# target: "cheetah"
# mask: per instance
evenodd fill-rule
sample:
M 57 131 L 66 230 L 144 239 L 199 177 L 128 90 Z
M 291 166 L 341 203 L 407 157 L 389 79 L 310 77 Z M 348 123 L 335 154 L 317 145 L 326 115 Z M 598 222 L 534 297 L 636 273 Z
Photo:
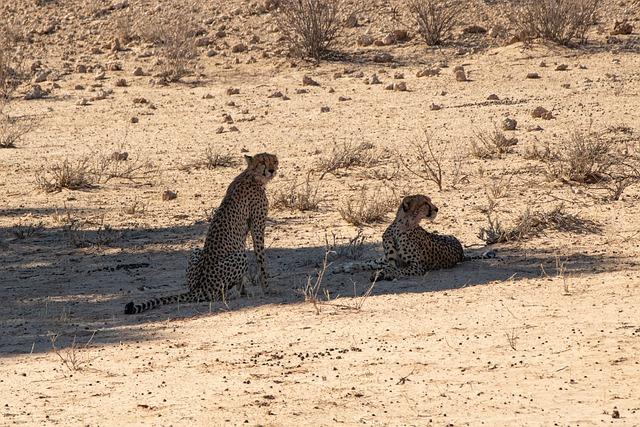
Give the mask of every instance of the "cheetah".
M 429 197 L 422 195 L 412 195 L 404 198 L 398 209 L 395 219 L 383 234 L 383 241 L 384 257 L 369 261 L 348 263 L 333 272 L 349 273 L 360 270 L 375 270 L 371 276 L 370 281 L 393 280 L 397 278 L 423 275 L 432 270 L 450 268 L 463 261 L 474 259 L 481 259 L 494 258 L 496 254 L 490 251 L 478 256 L 466 256 L 460 242 L 456 237 L 428 232 L 419 225 L 422 219 L 434 220 L 439 209 L 431 202 Z
M 246 235 L 251 232 L 254 251 L 259 268 L 259 281 L 263 290 L 267 291 L 267 274 L 264 251 L 264 236 L 268 205 L 265 186 L 276 174 L 278 167 L 278 160 L 276 156 L 268 153 L 262 153 L 252 156 L 244 156 L 248 167 L 231 182 L 219 207 L 212 216 L 203 249 L 197 249 L 192 252 L 187 264 L 186 279 L 188 291 L 176 295 L 154 298 L 142 303 L 129 302 L 125 307 L 125 314 L 134 314 L 166 304 L 214 301 L 222 299 L 227 291 L 236 285 L 244 295 L 244 279 L 247 273 L 247 260 L 245 252 Z

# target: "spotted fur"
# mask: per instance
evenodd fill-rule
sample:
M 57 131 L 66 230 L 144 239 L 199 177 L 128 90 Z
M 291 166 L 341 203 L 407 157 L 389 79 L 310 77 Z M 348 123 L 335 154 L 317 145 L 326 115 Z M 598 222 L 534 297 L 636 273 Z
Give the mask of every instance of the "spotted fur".
M 251 233 L 254 251 L 259 268 L 260 284 L 263 290 L 267 290 L 267 273 L 264 252 L 264 236 L 268 205 L 265 186 L 275 176 L 278 166 L 278 161 L 275 155 L 264 153 L 253 156 L 246 156 L 247 168 L 232 181 L 219 207 L 213 215 L 203 249 L 196 249 L 191 253 L 187 266 L 187 292 L 170 296 L 154 298 L 142 303 L 129 302 L 125 307 L 125 314 L 134 314 L 166 304 L 222 300 L 227 291 L 235 286 L 244 294 L 244 279 L 247 274 L 247 260 L 245 250 L 245 244 L 248 233 Z
M 422 219 L 434 220 L 439 209 L 431 202 L 429 197 L 422 195 L 405 196 L 397 212 L 396 218 L 383 234 L 383 241 L 384 257 L 362 262 L 355 262 L 346 264 L 334 272 L 345 272 L 349 273 L 361 270 L 375 270 L 371 277 L 371 281 L 391 280 L 402 277 L 421 276 L 432 270 L 450 268 L 465 260 L 492 258 L 496 255 L 489 251 L 479 256 L 466 256 L 459 240 L 453 236 L 428 232 L 419 225 Z

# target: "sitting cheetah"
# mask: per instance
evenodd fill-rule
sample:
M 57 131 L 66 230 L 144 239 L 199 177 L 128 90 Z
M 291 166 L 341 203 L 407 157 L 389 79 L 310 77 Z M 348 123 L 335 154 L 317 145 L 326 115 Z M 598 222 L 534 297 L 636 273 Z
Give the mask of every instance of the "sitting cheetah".
M 245 246 L 247 234 L 251 231 L 254 251 L 260 270 L 260 284 L 264 291 L 267 287 L 267 276 L 264 253 L 264 235 L 268 206 L 268 201 L 264 186 L 275 176 L 278 166 L 278 161 L 275 155 L 263 153 L 252 156 L 245 156 L 247 167 L 230 185 L 219 207 L 213 215 L 203 249 L 197 249 L 193 251 L 187 265 L 187 292 L 176 295 L 155 298 L 142 303 L 129 302 L 125 307 L 125 314 L 134 314 L 166 304 L 195 302 L 220 300 L 226 291 L 236 285 L 244 293 L 243 279 L 246 275 L 247 265 Z
M 383 240 L 384 258 L 362 262 L 349 263 L 333 272 L 351 272 L 359 270 L 376 270 L 371 277 L 371 281 L 378 280 L 392 280 L 396 278 L 412 276 L 421 276 L 432 270 L 450 268 L 462 261 L 473 259 L 495 258 L 494 252 L 487 252 L 483 255 L 471 257 L 465 255 L 460 241 L 453 236 L 431 233 L 422 228 L 419 224 L 422 219 L 434 220 L 439 209 L 431 202 L 429 197 L 422 195 L 405 196 L 397 212 L 396 218 L 383 234 Z

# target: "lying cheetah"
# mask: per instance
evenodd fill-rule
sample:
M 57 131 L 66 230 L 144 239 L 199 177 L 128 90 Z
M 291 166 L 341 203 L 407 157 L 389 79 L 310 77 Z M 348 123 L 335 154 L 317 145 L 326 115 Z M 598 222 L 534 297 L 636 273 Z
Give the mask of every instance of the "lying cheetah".
M 384 258 L 362 262 L 347 263 L 340 268 L 335 270 L 336 273 L 343 272 L 349 273 L 360 270 L 376 270 L 371 276 L 371 281 L 392 280 L 396 278 L 412 276 L 420 276 L 431 270 L 450 268 L 462 261 L 473 259 L 495 258 L 494 252 L 487 252 L 482 255 L 473 257 L 465 256 L 462 245 L 458 239 L 453 236 L 431 233 L 422 228 L 419 224 L 422 219 L 434 220 L 439 209 L 431 202 L 429 197 L 422 195 L 405 196 L 397 212 L 396 218 L 383 234 L 383 240 Z
M 230 185 L 219 207 L 213 215 L 203 249 L 197 249 L 193 251 L 187 265 L 187 292 L 176 295 L 155 298 L 142 303 L 129 302 L 125 307 L 125 314 L 134 314 L 166 304 L 195 302 L 220 300 L 226 291 L 237 285 L 244 294 L 244 285 L 243 281 L 247 271 L 247 261 L 245 251 L 246 236 L 251 231 L 254 251 L 260 270 L 260 283 L 263 290 L 267 290 L 267 276 L 264 253 L 264 235 L 268 206 L 268 201 L 264 187 L 275 176 L 278 166 L 277 156 L 270 154 L 262 153 L 254 156 L 245 156 L 247 167 Z

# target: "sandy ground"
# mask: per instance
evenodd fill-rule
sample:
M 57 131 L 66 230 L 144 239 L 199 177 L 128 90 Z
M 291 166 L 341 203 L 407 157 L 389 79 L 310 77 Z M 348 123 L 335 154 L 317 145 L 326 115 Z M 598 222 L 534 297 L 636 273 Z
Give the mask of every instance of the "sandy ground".
M 627 127 L 633 140 L 640 131 L 640 58 L 634 36 L 622 48 L 595 41 L 584 49 L 571 49 L 543 44 L 486 47 L 477 53 L 456 54 L 456 48 L 425 51 L 417 42 L 385 49 L 397 56 L 393 64 L 376 64 L 369 59 L 378 48 L 365 49 L 361 61 L 327 61 L 316 67 L 297 60 L 275 58 L 246 61 L 254 52 L 200 59 L 202 76 L 166 86 L 152 85 L 152 75 L 132 76 L 135 66 L 150 70 L 155 62 L 135 46 L 127 52 L 78 55 L 76 62 L 105 63 L 115 59 L 123 63 L 123 71 L 108 71 L 100 86 L 114 90 L 107 98 L 78 106 L 80 98 L 93 96 L 94 74 L 65 73 L 48 98 L 10 103 L 9 113 L 38 121 L 16 149 L 0 149 L 0 299 L 0 424 L 125 425 L 571 425 L 640 425 L 640 251 L 639 186 L 630 186 L 619 201 L 607 201 L 601 189 L 546 180 L 541 163 L 524 155 L 533 145 L 556 144 L 574 129 Z M 301 291 L 321 266 L 327 240 L 343 244 L 359 230 L 342 219 L 338 209 L 363 191 L 380 198 L 420 192 L 430 195 L 441 212 L 431 229 L 458 236 L 471 251 L 480 250 L 479 228 L 486 226 L 487 189 L 500 177 L 511 180 L 496 210 L 506 224 L 527 209 L 548 210 L 560 205 L 578 220 L 574 226 L 491 247 L 500 255 L 496 260 L 473 261 L 419 278 L 376 284 L 367 297 L 368 273 L 326 276 L 320 287 L 320 304 L 306 303 Z M 219 203 L 229 182 L 241 171 L 241 154 L 271 151 L 280 158 L 280 173 L 268 188 L 272 198 L 309 175 L 322 201 L 315 212 L 271 208 L 266 238 L 272 292 L 266 296 L 255 286 L 247 298 L 232 297 L 225 303 L 168 306 L 137 316 L 122 315 L 125 302 L 182 290 L 188 250 L 201 244 L 207 229 L 206 215 Z M 151 162 L 150 171 L 134 180 L 114 179 L 90 189 L 47 193 L 38 187 L 36 177 L 62 161 L 109 156 L 116 150 L 129 152 L 129 164 Z M 411 160 L 411 142 L 421 140 L 424 130 L 431 132 L 444 168 L 444 190 L 393 165 L 394 154 Z M 515 152 L 490 160 L 475 159 L 467 153 L 477 135 L 507 117 L 518 120 Z M 318 164 L 336 145 L 368 143 L 383 162 L 320 177 Z M 362 226 L 364 258 L 380 253 L 380 237 L 393 212 L 382 222 Z M 194 167 L 208 149 L 233 155 L 238 165 L 212 169 Z M 449 65 L 436 77 L 416 77 L 417 70 L 444 61 Z M 57 38 L 47 63 L 58 68 L 64 45 Z M 464 181 L 452 187 L 454 160 L 461 156 Z M 540 105 L 553 112 L 554 120 L 533 119 L 531 111 Z M 471 81 L 456 82 L 452 68 L 463 65 Z M 384 90 L 392 82 L 405 81 L 407 92 Z M 367 86 L 362 79 L 376 73 L 383 84 Z M 301 86 L 304 74 L 313 77 L 321 86 Z M 232 132 L 222 115 L 230 114 L 239 132 Z M 162 201 L 165 189 L 178 193 L 176 200 Z M 269 98 L 277 89 L 291 99 Z M 115 86 L 117 78 L 126 78 L 128 87 Z M 567 64 L 568 71 L 555 71 L 556 64 Z M 540 79 L 526 79 L 529 72 L 539 72 Z M 227 95 L 229 87 L 239 88 L 239 94 Z M 337 264 L 349 260 L 343 256 L 332 259 Z M 81 227 L 70 234 L 69 223 Z

